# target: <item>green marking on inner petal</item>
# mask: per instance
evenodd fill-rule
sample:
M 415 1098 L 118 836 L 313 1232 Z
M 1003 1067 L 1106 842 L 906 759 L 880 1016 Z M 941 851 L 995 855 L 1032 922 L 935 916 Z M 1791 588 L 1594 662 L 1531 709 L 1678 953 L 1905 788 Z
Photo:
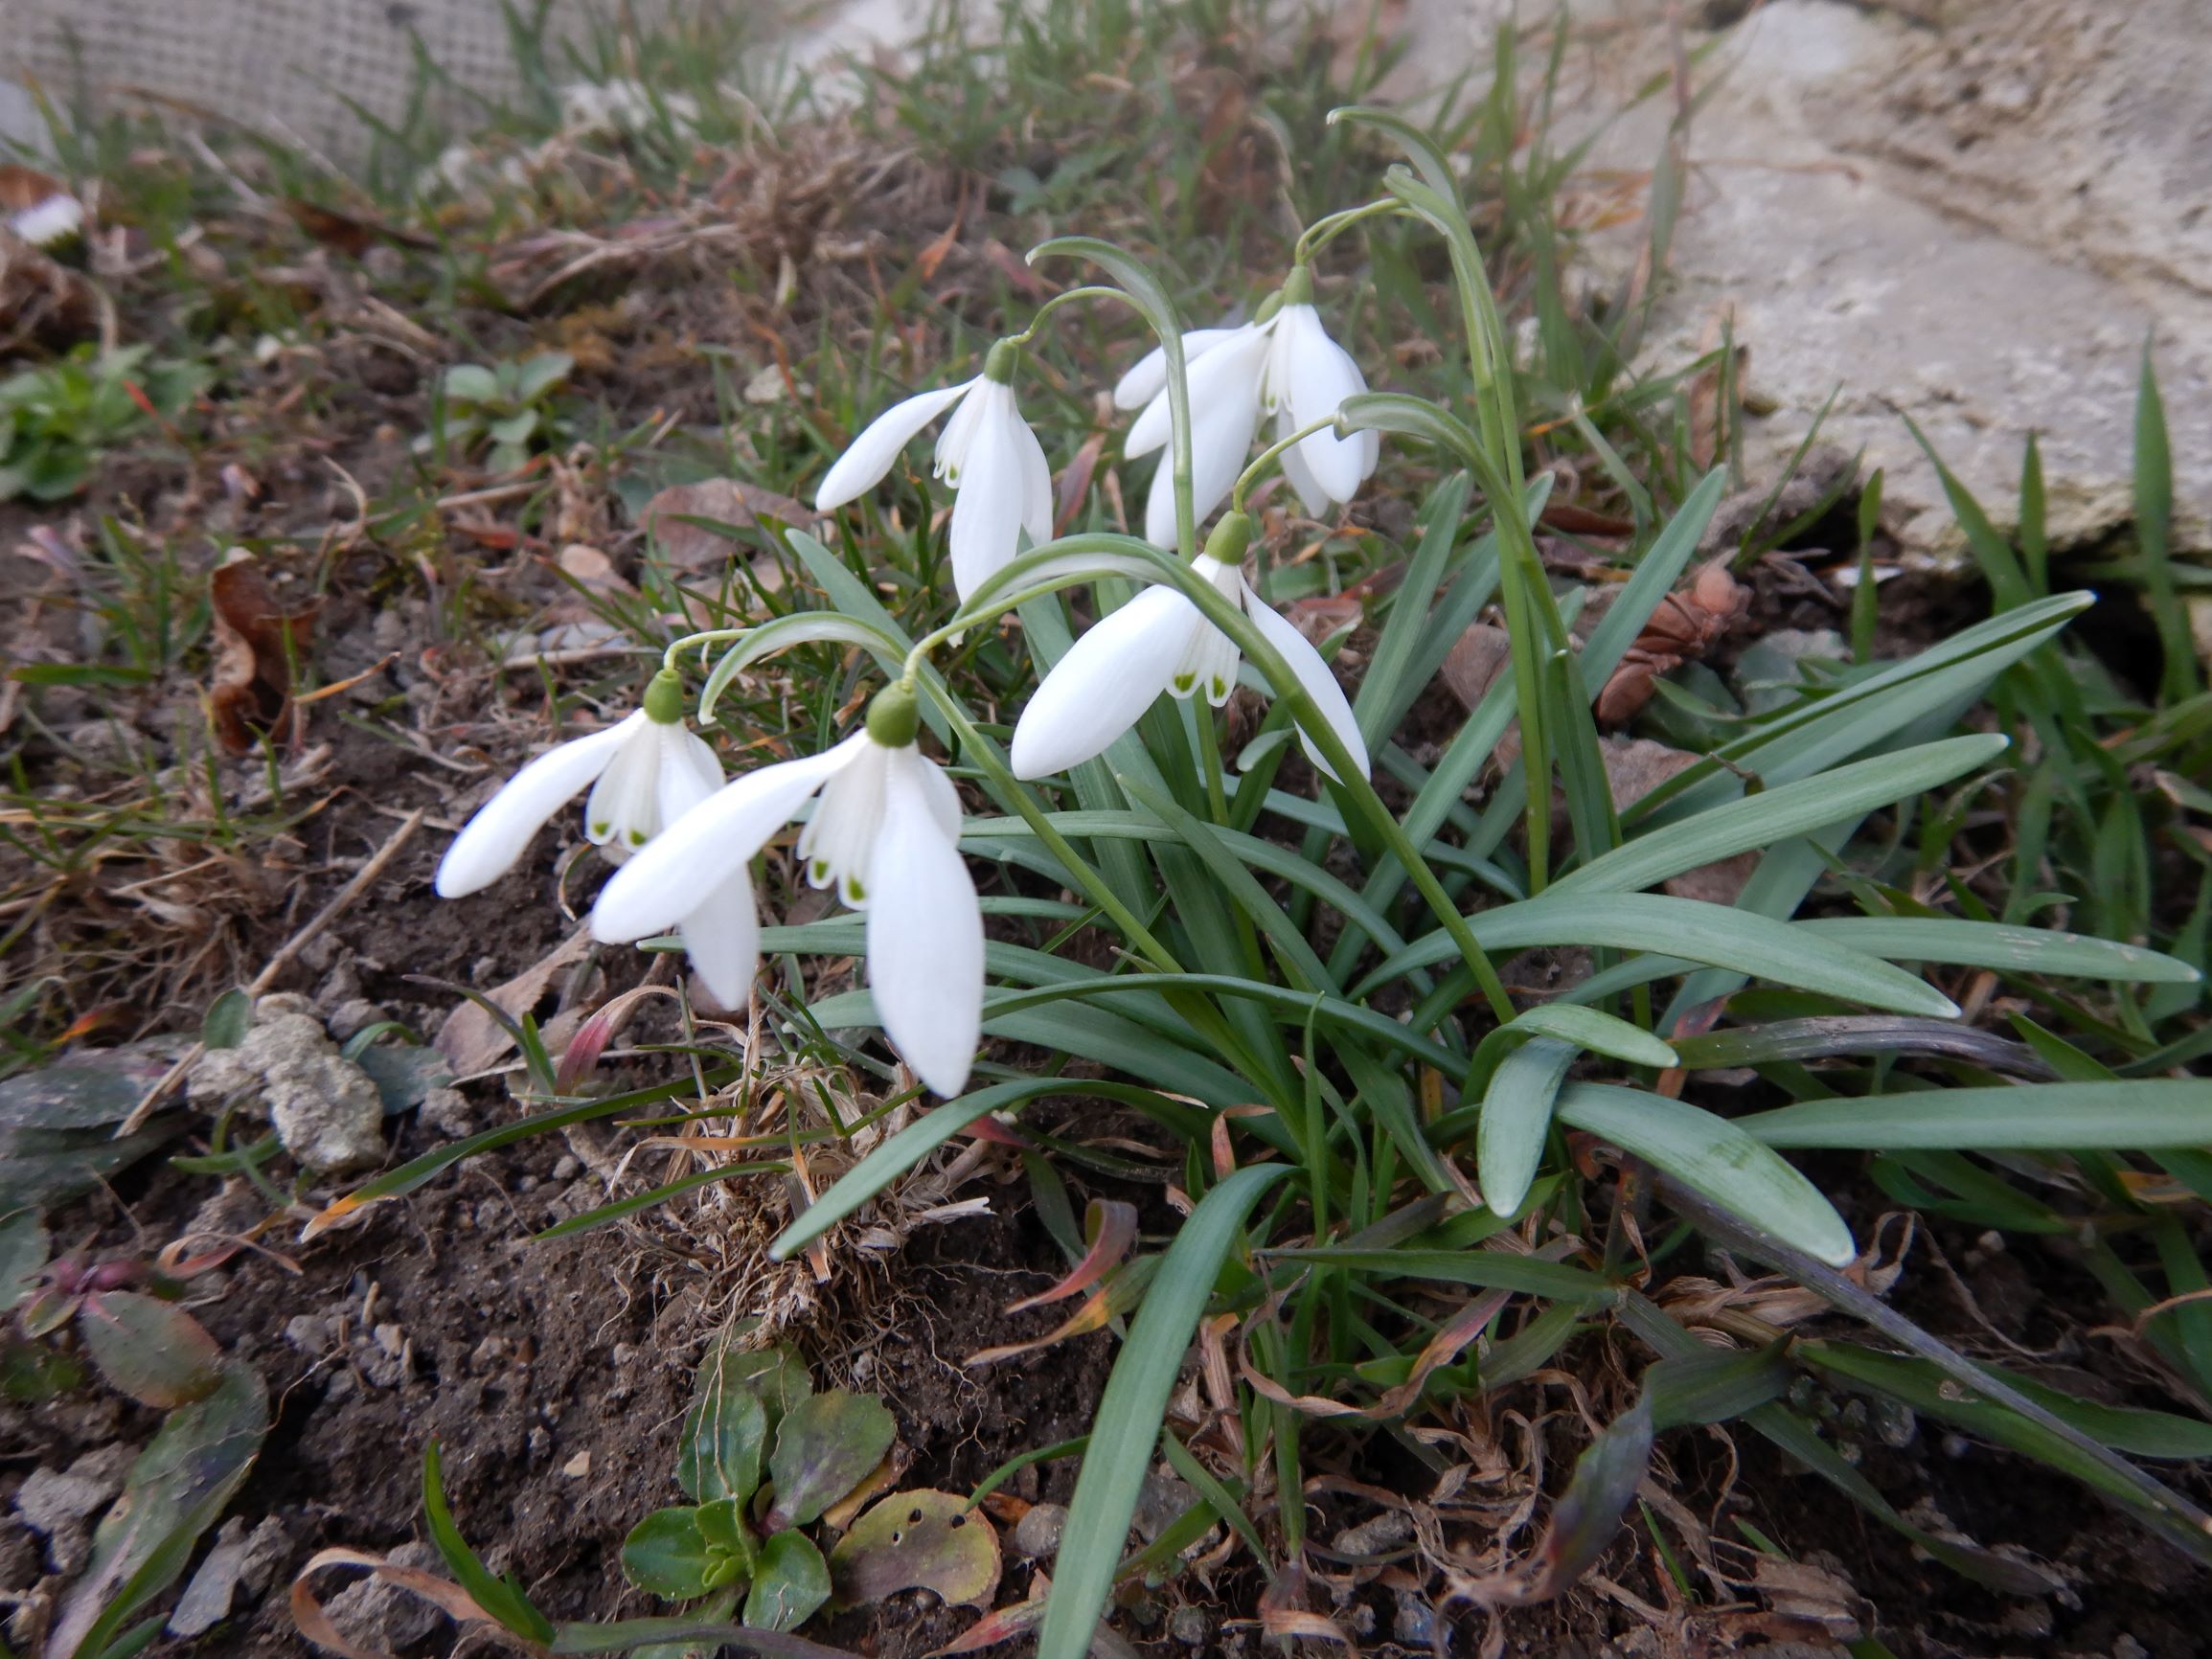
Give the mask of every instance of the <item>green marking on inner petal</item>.
M 813 883 L 818 886 L 824 883 L 830 874 L 830 867 L 827 859 L 815 859 L 810 866 L 810 876 Z
M 867 896 L 866 890 L 862 882 L 856 878 L 848 877 L 843 885 L 845 900 L 849 904 L 857 906 L 865 903 Z
M 1217 675 L 1212 679 L 1210 696 L 1212 700 L 1218 703 L 1226 697 L 1228 690 L 1226 682 Z
M 1196 674 L 1188 672 L 1175 674 L 1174 681 L 1174 690 L 1179 694 L 1189 694 L 1196 684 Z
M 610 834 L 612 828 L 611 821 L 595 821 L 590 826 L 590 835 L 603 838 Z
M 627 831 L 627 838 L 630 846 L 634 848 L 643 846 L 649 838 L 644 831 L 633 829 Z

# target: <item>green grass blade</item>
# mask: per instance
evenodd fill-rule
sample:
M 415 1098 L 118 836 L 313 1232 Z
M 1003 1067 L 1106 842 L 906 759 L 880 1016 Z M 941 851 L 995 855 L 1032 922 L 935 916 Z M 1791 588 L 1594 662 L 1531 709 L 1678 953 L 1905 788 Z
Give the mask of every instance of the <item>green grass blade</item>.
M 464 1537 L 455 1523 L 443 1489 L 440 1443 L 434 1439 L 426 1444 L 422 1471 L 422 1498 L 426 1527 L 440 1554 L 460 1583 L 480 1607 L 509 1630 L 540 1645 L 552 1641 L 555 1627 L 512 1579 L 494 1577 Z
M 2140 373 L 2134 427 L 2133 499 L 2140 567 L 2149 608 L 2157 626 L 2163 660 L 2160 680 L 2161 699 L 2170 704 L 2195 695 L 2201 684 L 2187 609 L 2178 601 L 2171 557 L 2173 486 L 2171 450 L 2165 411 L 2149 340 L 2145 342 Z
M 1818 918 L 1793 924 L 1821 937 L 1883 959 L 1985 967 L 2008 973 L 2030 973 L 2146 984 L 2194 984 L 2201 978 L 2197 967 L 2171 955 L 2112 941 L 2053 930 L 1951 918 L 1892 917 Z
M 1288 1167 L 1261 1165 L 1236 1170 L 1205 1195 L 1183 1224 L 1152 1281 L 1110 1375 L 1092 1425 L 1056 1560 L 1053 1590 L 1038 1637 L 1038 1659 L 1084 1659 L 1101 1622 L 1140 1493 L 1161 1433 L 1168 1399 L 1214 1284 L 1254 1204 Z
M 1855 1001 L 1889 1011 L 1954 1018 L 1958 1011 L 1949 998 L 1909 973 L 1796 926 L 1739 910 L 1653 894 L 1574 894 L 1531 898 L 1469 917 L 1470 926 L 1486 952 L 1510 951 L 1545 943 L 1654 952 Z M 1431 933 L 1391 956 L 1353 990 L 1356 997 L 1412 968 L 1434 966 L 1458 955 L 1444 936 Z
M 994 1084 L 947 1102 L 912 1123 L 874 1148 L 779 1235 L 770 1247 L 772 1260 L 786 1261 L 885 1190 L 947 1140 L 992 1112 L 1010 1110 L 1047 1094 L 1092 1095 L 1132 1105 L 1163 1120 L 1184 1137 L 1203 1136 L 1203 1116 L 1181 1102 L 1131 1085 L 1106 1081 L 1053 1078 Z
M 1635 571 L 1591 634 L 1581 657 L 1585 684 L 1602 687 L 1658 605 L 1686 570 L 1722 498 L 1725 484 L 1725 471 L 1717 467 L 1702 479 L 1638 561 Z
M 1908 415 L 1902 417 L 1912 436 L 1936 469 L 1954 516 L 1966 537 L 1971 552 L 1989 585 L 1995 608 L 2002 613 L 2029 603 L 2033 596 L 2029 581 L 2010 543 L 1995 529 L 1976 498 L 1950 470 L 1916 422 Z
M 1429 607 L 1445 573 L 1465 517 L 1471 481 L 1463 473 L 1455 473 L 1437 488 L 1427 503 L 1428 524 L 1407 566 L 1353 705 L 1370 753 L 1377 753 L 1425 682 L 1413 681 L 1407 670 L 1429 616 Z

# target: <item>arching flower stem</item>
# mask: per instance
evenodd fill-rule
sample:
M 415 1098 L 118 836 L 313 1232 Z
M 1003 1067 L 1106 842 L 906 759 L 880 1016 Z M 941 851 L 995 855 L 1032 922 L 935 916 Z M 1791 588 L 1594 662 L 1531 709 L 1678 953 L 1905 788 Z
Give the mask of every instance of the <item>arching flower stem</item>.
M 1327 215 L 1306 229 L 1295 243 L 1293 261 L 1303 265 L 1338 235 L 1370 218 L 1401 214 L 1404 210 L 1396 198 L 1386 197 Z
M 1353 754 L 1304 690 L 1287 661 L 1242 608 L 1223 596 L 1214 584 L 1181 561 L 1160 557 L 1162 576 L 1187 597 L 1210 624 L 1231 638 L 1244 657 L 1257 668 L 1336 774 L 1341 794 L 1400 862 L 1473 974 L 1496 1020 L 1511 1021 L 1516 1011 L 1494 968 L 1463 916 L 1366 777 Z
M 1334 429 L 1338 425 L 1334 415 L 1312 422 L 1278 440 L 1260 452 L 1239 476 L 1232 488 L 1230 498 L 1230 511 L 1244 511 L 1246 493 L 1270 466 L 1307 438 L 1318 433 Z
M 959 746 L 962 759 L 991 781 L 998 797 L 1008 803 L 1061 865 L 1083 896 L 1118 928 L 1134 951 L 1157 972 L 1179 975 L 1185 971 L 1175 958 L 1056 828 L 1049 815 L 999 757 L 993 745 L 974 726 L 965 707 L 937 673 L 925 670 L 918 676 L 917 689 L 935 702 Z M 1249 1081 L 1265 1091 L 1270 1072 L 1251 1053 L 1220 1011 L 1204 998 L 1163 991 L 1173 1007 Z M 1270 1102 L 1287 1120 L 1292 1102 L 1285 1099 Z

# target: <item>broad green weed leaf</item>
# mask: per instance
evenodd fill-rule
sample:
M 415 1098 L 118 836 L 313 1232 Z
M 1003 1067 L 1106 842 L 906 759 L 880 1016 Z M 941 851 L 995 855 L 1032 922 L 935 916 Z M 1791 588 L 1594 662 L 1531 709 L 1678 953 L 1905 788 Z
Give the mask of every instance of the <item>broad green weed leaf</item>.
M 743 1606 L 742 1621 L 748 1628 L 786 1631 L 796 1628 L 830 1600 L 832 1588 L 831 1571 L 815 1544 L 799 1532 L 778 1533 L 762 1547 Z
M 879 1398 L 834 1389 L 802 1398 L 782 1418 L 769 1466 L 775 1485 L 774 1502 L 764 1523 L 771 1533 L 812 1522 L 832 1505 L 851 1491 L 880 1464 L 896 1438 L 896 1422 Z

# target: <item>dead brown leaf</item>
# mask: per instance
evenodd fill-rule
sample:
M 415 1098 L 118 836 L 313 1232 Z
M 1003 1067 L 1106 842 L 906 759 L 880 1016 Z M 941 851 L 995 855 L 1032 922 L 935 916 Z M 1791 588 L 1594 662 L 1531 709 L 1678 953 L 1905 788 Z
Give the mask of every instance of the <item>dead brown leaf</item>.
M 210 691 L 210 707 L 217 737 L 229 753 L 246 754 L 262 735 L 295 747 L 305 723 L 291 698 L 295 667 L 305 654 L 321 603 L 319 599 L 289 612 L 273 596 L 253 555 L 235 548 L 210 579 L 212 624 L 217 651 Z
M 488 1070 L 500 1061 L 513 1045 L 513 1039 L 476 1002 L 464 1002 L 450 1012 L 433 1040 L 433 1045 L 461 1077 Z M 536 964 L 488 993 L 489 1000 L 513 1017 L 536 1006 L 558 974 L 582 958 L 591 945 L 589 927 L 582 927 Z
M 730 479 L 712 479 L 698 483 L 667 487 L 650 499 L 641 516 L 642 527 L 654 538 L 671 568 L 696 572 L 731 559 L 736 553 L 730 535 L 684 520 L 700 519 L 773 534 L 772 525 L 801 528 L 811 526 L 823 516 L 796 500 L 760 487 Z
M 1687 589 L 1668 595 L 1658 605 L 1598 694 L 1595 716 L 1602 725 L 1620 725 L 1629 719 L 1652 698 L 1654 679 L 1686 662 L 1698 659 L 1747 617 L 1752 595 L 1731 575 L 1725 557 L 1700 565 Z

